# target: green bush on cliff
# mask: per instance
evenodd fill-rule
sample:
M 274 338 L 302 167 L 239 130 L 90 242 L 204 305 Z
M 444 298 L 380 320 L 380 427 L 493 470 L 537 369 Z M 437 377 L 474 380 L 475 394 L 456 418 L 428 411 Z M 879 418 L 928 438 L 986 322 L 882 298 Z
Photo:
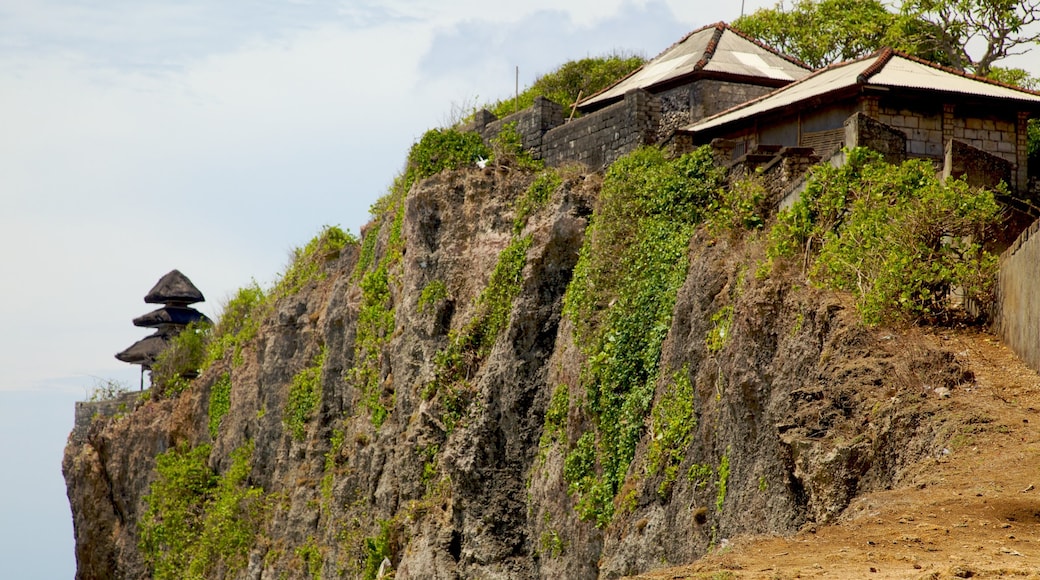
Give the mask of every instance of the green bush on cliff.
M 707 147 L 671 161 L 658 149 L 643 148 L 616 161 L 606 173 L 599 207 L 592 219 L 565 300 L 565 313 L 573 323 L 577 340 L 587 358 L 582 370 L 587 410 L 594 416 L 594 432 L 585 433 L 568 457 L 565 477 L 573 494 L 577 494 L 579 515 L 605 526 L 613 516 L 613 499 L 622 485 L 648 418 L 658 376 L 661 346 L 670 324 L 677 292 L 687 273 L 689 240 L 722 185 L 721 176 Z M 594 444 L 594 462 L 589 462 L 589 446 Z
M 514 98 L 507 98 L 487 107 L 492 113 L 501 118 L 531 106 L 537 96 L 543 96 L 567 108 L 571 107 L 579 97 L 586 98 L 608 87 L 623 78 L 642 65 L 646 60 L 639 56 L 615 53 L 605 56 L 582 59 L 565 63 L 555 70 L 537 78 L 533 84 Z
M 343 249 L 350 245 L 359 243 L 353 235 L 337 226 L 331 226 L 325 225 L 319 233 L 304 246 L 295 248 L 292 252 L 290 262 L 278 281 L 272 293 L 276 296 L 283 296 L 295 294 L 310 282 L 319 280 L 324 278 L 323 270 L 326 263 L 339 257 Z
M 374 426 L 379 429 L 393 407 L 393 399 L 383 394 L 381 358 L 383 349 L 393 335 L 396 313 L 391 286 L 400 286 L 396 273 L 404 250 L 403 224 L 406 189 L 396 188 L 373 208 L 379 227 L 371 227 L 365 232 L 360 259 L 353 275 L 354 279 L 360 279 L 362 297 L 358 315 L 354 348 L 354 364 L 345 374 L 345 379 L 352 382 L 359 391 L 361 407 L 366 409 Z M 376 247 L 383 229 L 388 229 L 383 257 L 376 259 Z
M 237 365 L 242 363 L 242 348 L 257 335 L 261 323 L 267 312 L 268 303 L 266 294 L 254 280 L 250 285 L 239 289 L 235 295 L 225 305 L 213 333 L 212 339 L 208 345 L 207 364 L 231 354 L 233 364 Z
M 203 445 L 193 448 L 182 446 L 168 450 L 157 457 L 158 476 L 144 499 L 147 509 L 140 521 L 140 549 L 156 580 L 199 579 L 209 577 L 220 567 L 227 574 L 244 568 L 249 548 L 254 544 L 264 513 L 263 490 L 247 484 L 254 444 L 250 443 L 232 452 L 232 465 L 224 475 L 216 475 L 208 466 L 211 446 Z
M 770 254 L 775 257 L 804 257 L 810 278 L 825 286 L 854 293 L 863 321 L 872 324 L 899 319 L 929 319 L 947 313 L 949 291 L 958 287 L 965 297 L 987 301 L 995 278 L 997 257 L 984 249 L 981 243 L 1001 215 L 991 191 L 972 188 L 959 179 L 941 182 L 929 160 L 909 160 L 899 165 L 886 164 L 877 153 L 863 149 L 848 151 L 848 163 L 838 169 L 825 164 L 814 167 L 800 201 L 780 214 L 771 235 Z
M 230 402 L 231 384 L 230 373 L 224 372 L 211 387 L 208 408 L 208 426 L 210 435 L 212 439 L 216 439 L 219 431 L 219 427 L 224 417 L 230 411 Z
M 295 440 L 300 441 L 304 440 L 306 424 L 312 417 L 320 404 L 322 395 L 322 388 L 321 375 L 324 363 L 326 351 L 324 346 L 311 364 L 294 375 L 290 387 L 284 415 L 283 423 Z
M 158 392 L 164 394 L 176 394 L 190 386 L 190 380 L 196 376 L 207 366 L 207 350 L 213 328 L 208 322 L 192 322 L 181 332 L 172 338 L 169 344 L 159 355 L 152 368 L 152 382 Z

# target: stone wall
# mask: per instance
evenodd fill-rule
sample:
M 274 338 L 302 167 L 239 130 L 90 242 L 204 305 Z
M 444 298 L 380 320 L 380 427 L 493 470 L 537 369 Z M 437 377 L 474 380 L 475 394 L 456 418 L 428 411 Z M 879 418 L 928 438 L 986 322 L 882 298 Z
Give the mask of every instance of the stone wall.
M 971 186 L 989 189 L 994 189 L 1002 182 L 1006 184 L 1013 183 L 1012 163 L 1001 157 L 982 150 L 956 139 L 951 139 L 946 146 L 944 165 L 942 174 L 944 179 L 952 177 L 962 179 Z
M 623 155 L 641 146 L 656 143 L 661 114 L 659 100 L 645 90 L 634 90 L 627 93 L 622 101 L 581 117 L 565 121 L 562 106 L 542 97 L 536 98 L 534 106 L 498 120 L 488 111 L 478 112 L 473 121 L 461 129 L 478 132 L 487 142 L 498 135 L 507 124 L 514 123 L 522 137 L 523 147 L 531 153 L 533 158 L 543 160 L 552 167 L 574 162 L 581 163 L 594 170 L 602 169 Z
M 542 142 L 542 157 L 550 167 L 578 161 L 592 169 L 602 169 L 623 155 L 641 146 L 655 144 L 660 115 L 660 105 L 658 100 L 648 92 L 640 90 L 627 92 L 623 101 L 569 122 L 546 133 Z
M 656 94 L 661 104 L 661 123 L 658 135 L 660 139 L 665 139 L 678 128 L 686 126 L 712 115 L 716 114 L 771 92 L 775 88 L 711 79 L 701 79 L 692 83 L 673 88 Z
M 911 156 L 941 158 L 944 154 L 943 113 L 936 111 L 925 111 L 896 108 L 882 106 L 878 111 L 877 120 L 888 126 L 902 131 L 907 137 L 907 153 Z
M 996 311 L 993 316 L 996 330 L 1009 347 L 1034 370 L 1040 371 L 1040 294 L 1037 290 L 1037 274 L 1040 270 L 1040 221 L 1036 221 L 1024 231 L 1002 255 L 997 287 Z
M 148 391 L 127 391 L 111 399 L 100 401 L 75 402 L 75 422 L 71 437 L 73 441 L 78 442 L 84 441 L 89 430 L 91 423 L 95 417 L 103 417 L 108 418 L 134 410 L 139 398 Z
M 893 164 L 899 164 L 906 160 L 907 154 L 907 137 L 905 133 L 881 122 L 861 112 L 857 112 L 849 117 L 844 123 L 845 139 L 845 146 L 849 148 L 865 147 L 881 153 L 886 162 Z

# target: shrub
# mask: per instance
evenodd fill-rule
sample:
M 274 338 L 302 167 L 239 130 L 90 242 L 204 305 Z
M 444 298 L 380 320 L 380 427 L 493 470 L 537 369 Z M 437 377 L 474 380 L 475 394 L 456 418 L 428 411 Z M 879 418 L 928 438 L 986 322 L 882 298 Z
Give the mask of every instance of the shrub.
M 426 132 L 417 144 L 413 145 L 409 153 L 406 171 L 394 187 L 406 193 L 416 181 L 435 175 L 445 170 L 456 169 L 467 166 L 473 166 L 478 158 L 490 158 L 491 152 L 485 145 L 480 135 L 472 132 L 463 132 L 452 129 L 433 129 Z
M 814 171 L 801 200 L 780 215 L 772 234 L 771 256 L 788 256 L 803 252 L 811 279 L 826 286 L 854 293 L 862 320 L 870 324 L 901 319 L 935 318 L 949 313 L 948 291 L 959 287 L 967 298 L 987 301 L 995 278 L 997 257 L 981 246 L 989 231 L 997 222 L 1001 213 L 992 192 L 971 188 L 958 179 L 941 183 L 929 161 L 910 160 L 896 166 L 883 162 L 876 154 L 853 149 L 844 168 L 821 166 Z
M 544 162 L 533 158 L 530 151 L 523 148 L 523 137 L 517 130 L 517 124 L 513 122 L 505 125 L 498 134 L 490 140 L 491 148 L 491 155 L 490 160 L 499 166 L 513 166 L 521 169 L 536 170 L 544 168 Z
M 233 365 L 242 364 L 242 347 L 256 336 L 263 318 L 268 314 L 269 302 L 264 292 L 254 280 L 251 285 L 241 288 L 225 305 L 214 330 L 208 349 L 207 364 L 231 354 Z
M 176 394 L 190 386 L 190 380 L 198 376 L 208 364 L 207 351 L 213 327 L 208 323 L 199 321 L 190 324 L 182 331 L 172 338 L 168 346 L 160 353 L 152 367 L 152 382 L 158 394 Z
M 606 56 L 582 59 L 565 63 L 555 70 L 540 77 L 516 98 L 503 99 L 487 108 L 500 119 L 532 105 L 536 97 L 543 96 L 569 109 L 579 98 L 586 98 L 610 86 L 641 66 L 646 61 L 642 57 L 617 53 Z
M 95 379 L 94 384 L 87 399 L 90 402 L 95 402 L 106 401 L 118 398 L 125 393 L 129 392 L 129 387 L 124 383 L 117 380 L 109 379 Z
M 357 244 L 357 239 L 351 234 L 336 226 L 329 226 L 325 225 L 319 233 L 302 248 L 295 248 L 292 252 L 290 263 L 276 284 L 273 293 L 277 296 L 283 296 L 295 294 L 310 282 L 323 279 L 325 275 L 323 270 L 326 263 L 339 257 L 342 250 L 348 245 Z
M 685 455 L 685 450 L 692 441 L 693 431 L 697 423 L 694 411 L 694 393 L 688 370 L 685 368 L 673 374 L 670 387 L 666 389 L 660 401 L 655 407 L 652 415 L 651 432 L 647 453 L 647 463 L 646 470 L 649 475 L 654 475 L 663 470 L 665 476 L 658 490 L 660 495 L 665 496 L 678 476 L 678 469 Z
M 322 395 L 321 375 L 326 352 L 324 346 L 310 366 L 301 370 L 293 377 L 290 387 L 283 422 L 285 426 L 296 441 L 303 441 L 305 434 L 305 426 L 319 406 Z

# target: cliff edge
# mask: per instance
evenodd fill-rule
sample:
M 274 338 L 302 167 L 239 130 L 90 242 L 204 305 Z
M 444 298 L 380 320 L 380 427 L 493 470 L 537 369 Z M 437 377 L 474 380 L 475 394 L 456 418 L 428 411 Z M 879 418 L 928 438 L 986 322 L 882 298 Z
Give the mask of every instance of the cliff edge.
M 766 259 L 761 239 L 715 233 L 697 223 L 689 206 L 643 200 L 622 186 L 605 191 L 603 176 L 569 168 L 542 172 L 498 166 L 441 172 L 382 200 L 360 240 L 320 254 L 312 273 L 267 294 L 249 314 L 256 328 L 237 331 L 196 379 L 180 390 L 155 388 L 117 413 L 96 416 L 67 446 L 63 466 L 74 518 L 78 578 L 616 578 L 695 560 L 743 535 L 784 535 L 840 520 L 862 495 L 905 484 L 921 463 L 941 458 L 972 417 L 946 413 L 944 396 L 976 381 L 963 356 L 915 330 L 863 327 L 846 297 L 810 287 L 795 266 L 758 273 Z

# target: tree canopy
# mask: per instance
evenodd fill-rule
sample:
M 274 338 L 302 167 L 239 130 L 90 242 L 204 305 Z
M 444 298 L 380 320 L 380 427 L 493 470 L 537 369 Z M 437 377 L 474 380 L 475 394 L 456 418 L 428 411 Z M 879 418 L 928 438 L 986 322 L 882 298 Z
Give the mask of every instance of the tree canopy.
M 782 1 L 771 9 L 762 9 L 734 21 L 734 27 L 814 67 L 818 67 L 868 54 L 886 46 L 960 70 L 1025 85 L 1030 78 L 1020 69 L 1004 69 L 994 64 L 1009 56 L 1024 53 L 1040 39 L 1040 32 L 1028 29 L 1040 21 L 1040 0 L 905 0 L 898 9 L 891 9 L 879 0 L 796 0 L 788 10 Z
M 785 10 L 782 2 L 772 9 L 762 9 L 733 21 L 733 27 L 783 52 L 795 57 L 815 69 L 835 62 L 852 59 L 875 51 L 885 45 L 887 31 L 894 26 L 896 17 L 879 0 L 796 0 L 791 9 Z

